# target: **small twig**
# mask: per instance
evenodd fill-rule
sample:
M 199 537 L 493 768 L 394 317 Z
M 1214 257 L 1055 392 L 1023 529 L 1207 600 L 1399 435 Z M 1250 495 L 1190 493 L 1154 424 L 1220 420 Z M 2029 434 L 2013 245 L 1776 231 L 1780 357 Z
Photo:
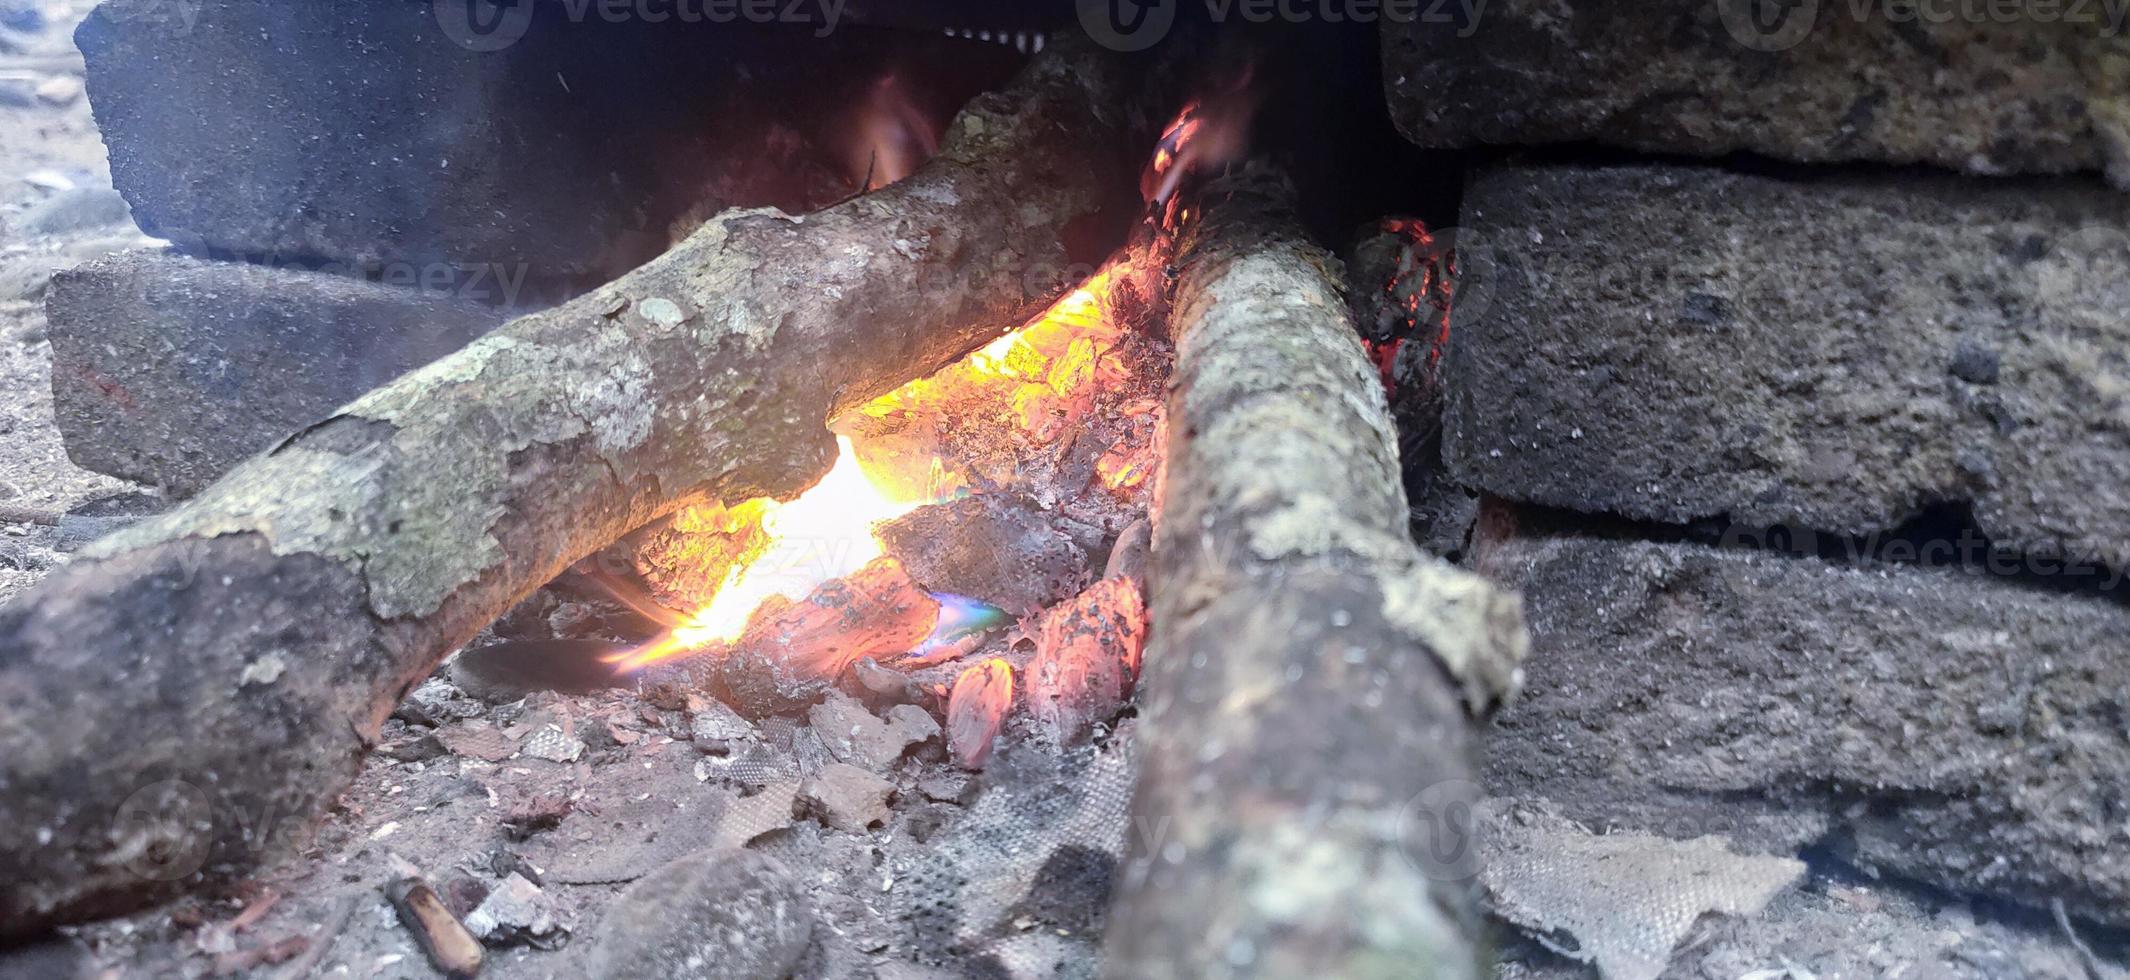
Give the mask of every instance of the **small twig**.
M 868 156 L 868 164 L 864 179 L 858 187 L 851 193 L 831 203 L 826 207 L 834 207 L 863 196 L 872 190 L 871 182 L 873 178 L 875 163 L 877 159 L 877 149 Z
M 277 975 L 277 980 L 301 980 L 311 974 L 337 940 L 356 910 L 361 892 L 352 892 L 343 896 L 327 918 L 321 929 L 313 936 L 307 950 Z
M 2059 897 L 2051 899 L 2050 906 L 2057 926 L 2077 953 L 2088 980 L 2106 980 L 2099 958 L 2093 949 L 2079 936 L 2069 917 L 2063 900 Z
M 425 878 L 411 875 L 386 885 L 385 895 L 432 964 L 447 976 L 455 978 L 472 978 L 480 971 L 484 958 L 482 946 L 455 915 L 451 913 Z
M 25 524 L 35 524 L 47 526 L 58 526 L 65 515 L 57 511 L 16 505 L 0 504 L 0 523 Z

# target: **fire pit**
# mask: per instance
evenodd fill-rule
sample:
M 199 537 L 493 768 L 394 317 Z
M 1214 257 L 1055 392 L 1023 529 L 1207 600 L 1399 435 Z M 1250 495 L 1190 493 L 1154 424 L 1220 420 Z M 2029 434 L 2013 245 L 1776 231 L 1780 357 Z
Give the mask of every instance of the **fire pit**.
M 2112 976 L 2122 972 L 2130 730 L 2121 723 L 2123 377 L 2130 233 L 2119 191 L 2124 52 L 2112 37 L 2054 21 L 2014 42 L 1871 10 L 1771 15 L 1757 3 L 1401 11 L 825 5 L 762 11 L 529 2 L 303 7 L 110 1 L 68 10 L 110 176 L 141 233 L 15 245 L 88 261 L 38 280 L 54 402 L 27 418 L 36 437 L 141 490 L 100 503 L 0 497 L 0 587 L 0 974 L 930 978 Z

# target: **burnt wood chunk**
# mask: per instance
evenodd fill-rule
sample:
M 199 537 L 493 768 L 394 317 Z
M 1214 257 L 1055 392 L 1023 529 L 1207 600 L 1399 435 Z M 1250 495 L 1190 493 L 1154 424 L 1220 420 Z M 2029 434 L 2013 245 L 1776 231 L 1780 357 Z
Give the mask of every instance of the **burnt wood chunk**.
M 198 879 L 239 877 L 282 851 L 247 834 L 261 812 L 292 828 L 317 815 L 346 786 L 392 708 L 450 652 L 542 584 L 626 532 L 688 503 L 794 496 L 827 472 L 836 448 L 826 420 L 950 362 L 1044 308 L 1069 283 L 1045 274 L 1098 259 L 1119 243 L 1136 207 L 1130 190 L 1143 147 L 1134 98 L 1154 95 L 1139 68 L 1082 44 L 1051 45 L 1010 87 L 972 100 L 926 167 L 893 186 L 802 218 L 771 211 L 726 211 L 660 258 L 566 305 L 515 320 L 458 351 L 370 393 L 243 464 L 182 507 L 99 541 L 0 611 L 0 840 L 0 938 L 142 906 Z M 198 819 L 165 817 L 164 798 L 192 800 Z
M 1152 584 L 1153 628 L 1139 684 L 1141 715 L 1135 821 L 1166 828 L 1159 842 L 1135 835 L 1107 927 L 1105 975 L 1123 978 L 1333 977 L 1482 976 L 1481 925 L 1468 888 L 1431 859 L 1430 841 L 1427 820 L 1476 801 L 1472 718 L 1511 690 L 1526 641 L 1516 597 L 1422 555 L 1408 537 L 1393 425 L 1378 376 L 1357 339 L 1335 261 L 1305 238 L 1291 212 L 1291 190 L 1279 175 L 1253 167 L 1206 187 L 1201 218 L 1183 233 L 1170 326 L 1177 348 Z
M 481 945 L 451 911 L 427 881 L 419 877 L 406 877 L 387 885 L 385 894 L 402 922 L 414 935 L 423 952 L 437 969 L 448 977 L 464 980 L 478 974 L 484 961 L 484 952 Z
M 1035 628 L 1037 650 L 1028 667 L 1025 699 L 1033 716 L 1058 742 L 1072 742 L 1086 735 L 1095 725 L 1109 722 L 1123 706 L 1138 674 L 1147 628 L 1147 615 L 1140 586 L 1128 578 L 1106 578 L 1093 584 L 1079 595 L 1046 611 Z
M 1059 526 L 1066 519 L 1022 496 L 1003 493 L 984 493 L 924 507 L 879 526 L 876 532 L 889 553 L 901 559 L 911 575 L 931 591 L 969 596 L 1023 617 L 1076 593 L 1087 581 L 1090 561 L 1085 551 Z

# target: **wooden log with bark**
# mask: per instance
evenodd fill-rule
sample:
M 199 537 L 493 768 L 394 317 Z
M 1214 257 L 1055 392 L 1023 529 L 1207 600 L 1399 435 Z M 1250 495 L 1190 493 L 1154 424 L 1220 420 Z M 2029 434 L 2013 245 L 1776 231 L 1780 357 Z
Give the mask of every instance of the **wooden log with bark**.
M 0 868 L 0 938 L 131 909 L 201 880 L 239 875 L 296 842 L 348 783 L 391 709 L 447 655 L 498 614 L 585 555 L 684 503 L 793 496 L 824 474 L 835 451 L 826 419 L 940 367 L 1039 310 L 1118 242 L 1138 209 L 1133 182 L 1163 105 L 1139 112 L 1146 71 L 1088 44 L 1059 43 L 1005 90 L 977 98 L 954 122 L 940 154 L 909 180 L 802 218 L 771 211 L 727 211 L 661 258 L 563 307 L 517 319 L 459 352 L 377 390 L 247 462 L 180 509 L 99 542 L 0 612 Z
M 1133 843 L 1108 922 L 1106 976 L 1135 978 L 1480 977 L 1474 882 L 1445 849 L 1472 843 L 1428 820 L 1458 820 L 1475 799 L 1472 719 L 1509 693 L 1527 642 L 1518 598 L 1421 554 L 1408 537 L 1391 415 L 1351 323 L 1336 262 L 1298 231 L 1284 178 L 1254 166 L 1208 186 L 1180 248 L 1170 327 L 1179 352 L 1168 405 L 1169 433 L 1151 581 L 1154 630 L 1140 679 L 1141 717 Z

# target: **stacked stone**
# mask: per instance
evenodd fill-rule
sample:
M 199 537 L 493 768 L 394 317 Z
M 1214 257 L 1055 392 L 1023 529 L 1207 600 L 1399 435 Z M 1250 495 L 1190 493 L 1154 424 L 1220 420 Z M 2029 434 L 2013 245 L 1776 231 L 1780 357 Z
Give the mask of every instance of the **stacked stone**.
M 1476 24 L 1392 24 L 1384 29 L 1386 88 L 1404 134 L 1431 148 L 1577 141 L 1582 149 L 1485 154 L 1466 190 L 1457 241 L 1463 276 L 1442 371 L 1442 460 L 1448 479 L 1488 498 L 1468 549 L 1478 567 L 1524 592 L 1533 638 L 1525 695 L 1500 716 L 1485 773 L 1493 792 L 1546 799 L 1581 822 L 1687 838 L 1717 832 L 1750 849 L 1788 854 L 1816 844 L 1863 866 L 1966 894 L 1997 896 L 2119 927 L 2130 923 L 2130 547 L 2130 198 L 2124 196 L 2127 44 L 2118 31 L 2033 5 L 2009 25 L 1930 22 L 1840 3 L 1791 5 L 1791 20 L 1749 19 L 1757 3 L 1497 0 Z
M 77 30 L 92 108 L 108 149 L 113 180 L 143 231 L 171 244 L 86 268 L 48 298 L 61 431 L 77 464 L 191 495 L 231 466 L 389 379 L 459 347 L 512 316 L 542 309 L 639 266 L 726 205 L 820 206 L 850 193 L 843 166 L 819 136 L 839 129 L 884 67 L 886 46 L 826 25 L 725 23 L 734 18 L 662 17 L 555 3 L 261 3 L 256 0 L 104 0 Z M 912 34 L 919 64 L 901 79 L 910 90 L 947 106 L 979 79 L 1002 80 L 1020 58 L 1007 48 Z M 951 64 L 922 60 L 950 44 L 958 56 Z M 810 131 L 770 130 L 784 120 L 811 120 Z

